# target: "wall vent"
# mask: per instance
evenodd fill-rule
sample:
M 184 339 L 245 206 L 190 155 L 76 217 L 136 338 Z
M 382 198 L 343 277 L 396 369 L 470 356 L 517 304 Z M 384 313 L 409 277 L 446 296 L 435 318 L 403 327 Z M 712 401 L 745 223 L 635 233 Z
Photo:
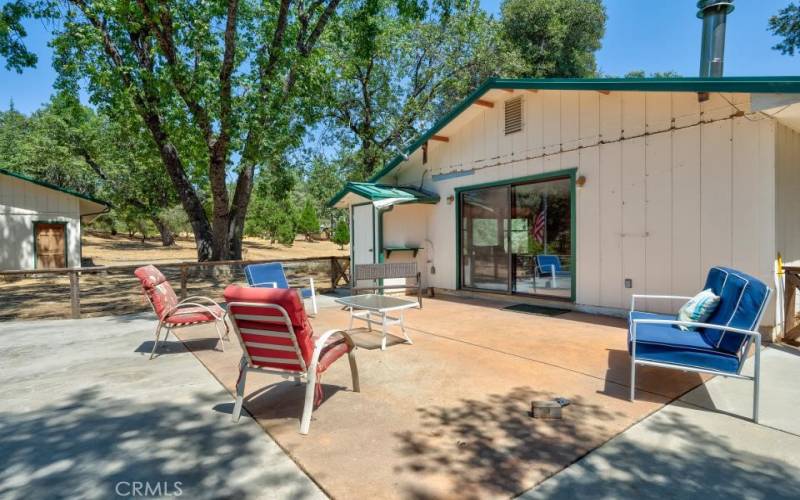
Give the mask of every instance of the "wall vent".
M 519 96 L 506 100 L 504 104 L 505 118 L 505 135 L 512 134 L 521 131 L 523 126 L 522 115 L 522 96 Z

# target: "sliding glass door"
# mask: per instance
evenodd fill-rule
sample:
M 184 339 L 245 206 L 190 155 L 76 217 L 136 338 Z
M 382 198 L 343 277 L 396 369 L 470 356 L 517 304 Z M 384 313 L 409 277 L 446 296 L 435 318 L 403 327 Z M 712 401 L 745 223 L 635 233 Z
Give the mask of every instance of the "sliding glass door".
M 570 298 L 574 276 L 572 269 L 572 222 L 571 177 L 560 177 L 547 180 L 465 190 L 460 193 L 461 286 L 465 288 L 566 298 Z
M 462 222 L 461 229 L 462 239 L 461 246 L 464 253 L 462 259 L 464 287 L 500 291 L 507 291 L 509 283 L 508 232 L 509 194 L 507 186 L 488 188 L 465 192 L 461 196 L 461 206 Z

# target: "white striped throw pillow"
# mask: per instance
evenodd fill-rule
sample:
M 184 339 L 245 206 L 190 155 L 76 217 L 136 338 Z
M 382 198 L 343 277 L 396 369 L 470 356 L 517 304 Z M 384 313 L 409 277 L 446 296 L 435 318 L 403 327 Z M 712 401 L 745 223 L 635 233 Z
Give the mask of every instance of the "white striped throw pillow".
M 679 321 L 703 322 L 707 321 L 719 304 L 720 300 L 719 296 L 715 295 L 711 289 L 706 289 L 699 293 L 680 308 L 677 317 Z M 678 328 L 684 331 L 693 331 L 694 328 L 678 324 Z

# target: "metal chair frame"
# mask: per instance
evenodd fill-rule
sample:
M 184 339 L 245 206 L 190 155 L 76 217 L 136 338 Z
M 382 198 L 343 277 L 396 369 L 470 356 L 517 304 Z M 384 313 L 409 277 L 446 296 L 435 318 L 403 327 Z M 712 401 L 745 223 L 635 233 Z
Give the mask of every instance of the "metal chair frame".
M 314 394 L 317 378 L 317 366 L 323 349 L 331 336 L 338 333 L 342 336 L 346 344 L 350 347 L 348 355 L 354 392 L 360 392 L 359 376 L 355 356 L 356 345 L 348 333 L 343 330 L 334 329 L 324 332 L 316 341 L 310 364 L 306 366 L 293 326 L 286 310 L 281 305 L 247 302 L 230 302 L 227 310 L 232 311 L 238 307 L 254 308 L 277 311 L 281 316 L 242 314 L 231 313 L 233 317 L 233 327 L 243 351 L 243 355 L 240 361 L 240 374 L 236 386 L 236 398 L 232 416 L 233 422 L 238 422 L 241 412 L 247 375 L 249 371 L 278 375 L 287 378 L 293 378 L 298 385 L 305 378 L 306 387 L 303 412 L 300 425 L 300 434 L 308 434 L 313 410 Z M 280 344 L 263 343 L 253 346 L 253 342 L 245 342 L 236 319 L 282 325 L 287 331 L 271 330 L 254 330 L 244 332 L 250 334 L 289 338 L 293 341 L 291 347 Z M 253 347 L 259 347 L 294 352 L 296 358 L 262 358 L 266 360 L 286 364 L 298 364 L 299 371 L 257 366 L 247 349 L 248 344 Z
M 178 302 L 173 308 L 166 311 L 159 319 L 155 332 L 155 341 L 149 359 L 152 360 L 158 348 L 160 342 L 166 342 L 171 331 L 175 329 L 209 323 L 213 321 L 219 338 L 221 349 L 224 353 L 224 342 L 223 338 L 229 340 L 229 328 L 226 319 L 227 315 L 227 311 L 211 298 L 200 296 L 191 296 Z M 195 314 L 195 312 L 180 312 L 180 308 L 192 307 L 204 309 L 208 313 L 215 319 L 211 320 L 171 325 L 165 321 L 167 318 L 177 316 L 181 314 Z M 224 311 L 221 316 L 217 314 L 207 305 L 201 304 L 197 302 L 192 302 L 199 300 L 208 302 Z M 148 295 L 144 287 L 142 287 L 142 293 L 156 315 L 158 314 L 152 300 Z M 166 328 L 166 333 L 163 339 L 159 339 L 162 328 Z M 219 326 L 220 322 L 225 326 L 225 335 L 223 336 Z
M 752 419 L 755 423 L 759 423 L 760 379 L 761 335 L 757 330 L 766 308 L 762 305 L 761 309 L 755 319 L 753 329 L 749 330 L 722 325 L 687 321 L 641 318 L 632 321 L 631 336 L 630 394 L 630 400 L 635 401 L 635 376 L 636 365 L 646 365 L 672 369 L 688 372 L 704 373 L 739 379 L 750 380 L 754 382 Z M 639 324 L 659 324 L 700 328 L 705 328 L 746 335 L 747 339 L 743 344 L 739 352 L 740 363 L 736 373 L 692 367 L 670 363 L 642 360 L 636 359 L 636 332 Z M 631 296 L 631 312 L 635 311 L 635 303 L 637 299 L 660 300 L 688 300 L 693 297 L 658 295 L 640 295 L 636 294 Z M 754 375 L 750 376 L 741 374 L 745 362 L 753 345 L 755 346 L 754 361 Z M 763 303 L 768 305 L 772 290 L 768 289 Z

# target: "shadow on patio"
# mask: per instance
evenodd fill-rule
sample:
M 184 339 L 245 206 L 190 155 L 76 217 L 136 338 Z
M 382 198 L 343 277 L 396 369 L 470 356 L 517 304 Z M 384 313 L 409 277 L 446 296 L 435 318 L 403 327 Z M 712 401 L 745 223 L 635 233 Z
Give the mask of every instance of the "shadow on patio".
M 246 484 L 256 479 L 260 485 L 277 487 L 291 482 L 293 478 L 273 469 L 250 470 L 241 468 L 247 457 L 261 453 L 252 444 L 259 438 L 244 427 L 220 424 L 219 419 L 209 418 L 209 408 L 219 400 L 195 394 L 191 401 L 171 404 L 162 400 L 148 405 L 141 401 L 119 397 L 103 397 L 97 389 L 89 387 L 64 397 L 59 404 L 46 405 L 32 412 L 0 412 L 0 498 L 49 498 L 56 489 L 66 498 L 112 498 L 129 492 L 133 481 L 148 482 L 153 487 L 160 487 L 161 496 L 175 495 L 176 487 L 193 498 L 241 497 L 254 492 Z M 238 481 L 230 481 L 230 474 L 241 475 Z M 311 492 L 298 491 L 297 498 Z
M 309 436 L 298 434 L 304 389 L 276 376 L 254 373 L 248 376 L 245 407 L 265 429 L 332 497 L 396 497 L 507 496 L 518 494 L 545 479 L 701 382 L 697 375 L 643 369 L 639 375 L 637 401 L 628 401 L 628 363 L 624 322 L 577 313 L 551 317 L 509 312 L 490 302 L 426 299 L 424 309 L 408 311 L 406 325 L 414 344 L 393 344 L 385 351 L 373 350 L 380 334 L 359 329 L 355 334 L 362 393 L 352 393 L 347 363 L 335 363 L 324 375 L 326 399 L 314 415 Z M 211 336 L 210 330 L 200 327 L 177 332 L 189 348 L 230 392 L 238 375 L 239 345 L 231 341 L 224 353 L 201 348 L 197 341 Z M 536 420 L 528 416 L 532 400 L 564 396 L 572 401 L 561 421 Z M 316 333 L 348 325 L 348 315 L 336 307 L 324 307 L 312 322 Z
M 730 426 L 749 426 L 740 430 L 759 442 L 760 452 L 743 449 L 714 432 L 720 421 L 712 412 L 678 402 L 631 430 L 613 440 L 607 445 L 582 460 L 574 467 L 563 472 L 522 498 L 574 498 L 579 495 L 594 498 L 618 498 L 677 499 L 712 498 L 795 499 L 800 488 L 800 467 L 786 459 L 796 452 L 784 442 L 769 443 L 777 439 L 797 439 L 790 435 L 783 436 L 768 429 L 734 419 L 724 420 Z
M 418 475 L 428 487 L 437 476 L 447 476 L 458 479 L 454 490 L 438 492 L 465 498 L 479 498 L 487 494 L 507 496 L 519 494 L 530 486 L 530 469 L 554 471 L 590 450 L 589 444 L 595 440 L 594 431 L 604 431 L 605 424 L 625 415 L 617 412 L 612 412 L 578 398 L 565 410 L 566 418 L 559 420 L 534 420 L 527 414 L 532 400 L 552 398 L 554 394 L 538 392 L 528 387 L 518 387 L 505 394 L 493 394 L 481 400 L 462 400 L 458 406 L 419 408 L 422 432 L 405 431 L 394 436 L 400 440 L 404 462 L 400 467 Z M 416 498 L 428 498 L 434 493 L 420 485 L 407 485 L 407 495 Z M 588 427 L 583 425 L 585 421 L 596 422 Z

